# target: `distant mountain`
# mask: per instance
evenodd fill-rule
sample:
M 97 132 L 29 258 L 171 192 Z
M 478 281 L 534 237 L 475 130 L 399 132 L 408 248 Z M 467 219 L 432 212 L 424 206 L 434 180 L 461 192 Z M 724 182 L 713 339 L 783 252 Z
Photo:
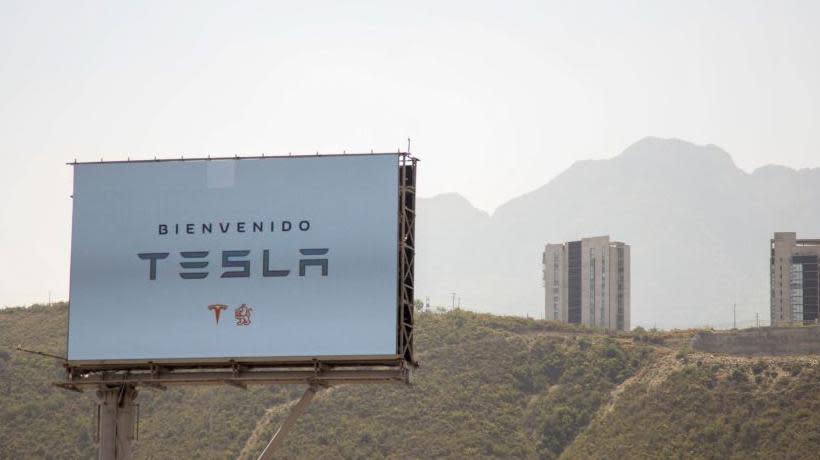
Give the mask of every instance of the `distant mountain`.
M 430 297 L 433 304 L 450 305 L 452 292 L 463 298 L 463 305 L 478 310 L 539 316 L 543 310 L 540 257 L 544 244 L 606 234 L 632 245 L 632 326 L 685 327 L 701 325 L 728 326 L 732 321 L 732 304 L 737 303 L 738 325 L 750 325 L 758 312 L 763 323 L 768 323 L 769 274 L 768 245 L 774 231 L 794 231 L 807 236 L 820 236 L 820 169 L 795 170 L 778 166 L 765 166 L 749 174 L 736 167 L 729 154 L 715 145 L 698 146 L 681 140 L 650 138 L 639 141 L 611 160 L 580 161 L 539 189 L 512 200 L 498 208 L 492 216 L 472 207 L 466 199 L 452 193 L 418 201 L 416 285 L 419 298 Z

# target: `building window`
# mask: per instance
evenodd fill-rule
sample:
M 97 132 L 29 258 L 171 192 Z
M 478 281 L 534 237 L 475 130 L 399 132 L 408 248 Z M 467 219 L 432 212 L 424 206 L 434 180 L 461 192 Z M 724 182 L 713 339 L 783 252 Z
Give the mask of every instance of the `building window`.
M 803 322 L 804 317 L 803 306 L 803 263 L 792 263 L 790 270 L 790 285 L 791 321 L 796 322 Z
M 582 245 L 581 241 L 573 241 L 567 243 L 567 248 L 566 252 L 567 256 L 566 262 L 567 268 L 567 319 L 569 323 L 577 324 L 581 324 L 583 306 L 582 301 L 582 268 L 583 262 Z
M 596 276 L 595 269 L 596 271 L 596 261 L 594 248 L 590 248 L 589 278 L 589 311 L 590 325 L 595 326 L 596 322 L 595 308 Z
M 618 267 L 617 276 L 617 309 L 616 324 L 618 330 L 625 330 L 624 292 L 624 279 L 625 263 L 624 261 L 625 255 L 623 247 L 617 247 L 617 269 Z
M 606 326 L 607 324 L 605 316 L 606 304 L 607 306 L 606 298 L 607 292 L 606 277 L 607 257 L 606 259 L 607 249 L 605 248 L 602 253 L 601 262 L 601 299 L 599 311 L 600 311 L 599 323 Z
M 560 309 L 559 302 L 560 298 L 559 283 L 559 258 L 557 252 L 553 254 L 553 283 L 552 287 L 553 299 L 553 320 L 560 320 Z

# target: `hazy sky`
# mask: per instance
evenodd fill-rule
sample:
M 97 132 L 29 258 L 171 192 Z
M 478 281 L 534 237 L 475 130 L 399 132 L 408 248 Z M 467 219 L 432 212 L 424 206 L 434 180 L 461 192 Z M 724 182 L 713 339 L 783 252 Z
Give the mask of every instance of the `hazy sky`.
M 454 2 L 53 2 L 1 0 L 0 7 L 0 179 L 0 248 L 5 260 L 0 269 L 0 305 L 11 305 L 67 296 L 70 225 L 71 161 L 233 154 L 394 151 L 412 137 L 412 150 L 422 158 L 419 191 L 424 196 L 455 190 L 488 212 L 508 199 L 542 185 L 578 159 L 611 157 L 643 136 L 652 135 L 720 145 L 747 171 L 771 162 L 802 168 L 820 165 L 820 2 L 766 1 Z

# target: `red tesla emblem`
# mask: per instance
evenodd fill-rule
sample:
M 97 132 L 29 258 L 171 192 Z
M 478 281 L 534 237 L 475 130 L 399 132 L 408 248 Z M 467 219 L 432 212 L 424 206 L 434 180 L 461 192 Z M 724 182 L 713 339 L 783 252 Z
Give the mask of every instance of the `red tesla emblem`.
M 227 309 L 228 307 L 227 305 L 221 304 L 212 304 L 207 306 L 208 310 L 209 310 L 213 311 L 215 316 L 215 320 L 218 325 L 220 317 L 222 311 Z

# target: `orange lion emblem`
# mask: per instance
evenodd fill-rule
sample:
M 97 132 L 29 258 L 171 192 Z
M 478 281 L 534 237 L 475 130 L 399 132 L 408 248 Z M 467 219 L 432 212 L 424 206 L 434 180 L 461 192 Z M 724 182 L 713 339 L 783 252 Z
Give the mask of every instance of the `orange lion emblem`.
M 253 309 L 245 304 L 241 304 L 235 311 L 234 314 L 237 326 L 246 326 L 251 324 L 251 314 Z

